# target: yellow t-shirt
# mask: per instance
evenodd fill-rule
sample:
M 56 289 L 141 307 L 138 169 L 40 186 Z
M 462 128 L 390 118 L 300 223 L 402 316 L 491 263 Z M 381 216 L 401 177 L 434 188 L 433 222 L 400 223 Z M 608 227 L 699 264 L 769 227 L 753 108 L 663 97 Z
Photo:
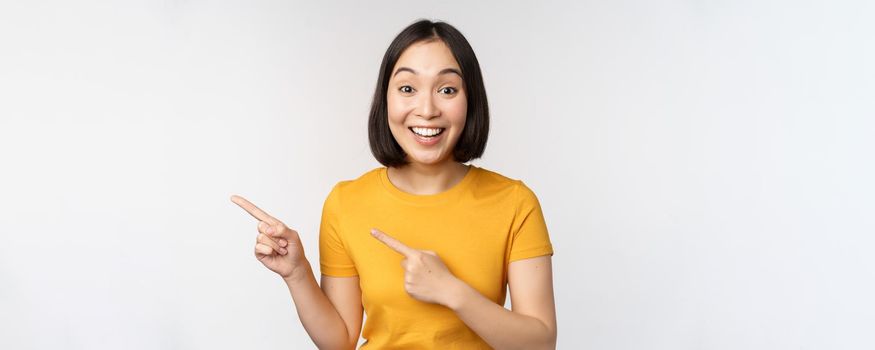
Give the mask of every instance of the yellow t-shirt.
M 463 179 L 447 191 L 432 195 L 416 195 L 401 191 L 389 181 L 386 167 L 374 168 L 355 180 L 341 181 L 334 186 L 324 203 L 319 239 L 320 265 L 322 274 L 335 277 L 359 276 L 364 310 L 366 314 L 362 335 L 367 341 L 360 349 L 489 349 L 488 344 L 462 322 L 452 310 L 443 306 L 419 301 L 410 296 L 404 288 L 404 272 L 400 262 L 404 257 L 370 235 L 370 228 L 377 228 L 412 248 L 435 251 L 454 275 L 500 306 L 505 303 L 508 265 L 512 261 L 554 253 L 538 198 L 523 182 L 471 165 Z

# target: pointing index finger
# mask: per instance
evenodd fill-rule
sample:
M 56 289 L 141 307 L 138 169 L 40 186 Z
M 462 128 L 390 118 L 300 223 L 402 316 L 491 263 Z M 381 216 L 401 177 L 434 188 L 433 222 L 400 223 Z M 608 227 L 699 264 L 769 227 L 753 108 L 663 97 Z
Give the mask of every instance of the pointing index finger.
M 262 221 L 272 224 L 272 225 L 278 223 L 273 217 L 269 215 L 249 201 L 242 197 L 237 195 L 232 195 L 230 200 L 239 206 L 246 211 L 255 218 Z
M 417 250 L 409 247 L 404 244 L 396 239 L 376 229 L 371 229 L 371 234 L 377 239 L 392 249 L 406 257 L 410 257 L 418 252 Z

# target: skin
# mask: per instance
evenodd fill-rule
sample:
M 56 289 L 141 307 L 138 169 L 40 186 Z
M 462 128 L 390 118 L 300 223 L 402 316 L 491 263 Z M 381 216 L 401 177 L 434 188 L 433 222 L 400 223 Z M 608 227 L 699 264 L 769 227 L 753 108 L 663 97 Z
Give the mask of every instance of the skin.
M 449 49 L 441 40 L 414 43 L 404 51 L 397 61 L 390 80 L 387 95 L 387 109 L 389 128 L 395 139 L 406 153 L 409 164 L 401 168 L 389 167 L 388 172 L 389 179 L 400 189 L 406 192 L 416 194 L 433 194 L 445 191 L 463 178 L 468 170 L 466 165 L 453 161 L 452 152 L 465 126 L 467 111 L 467 97 L 463 79 L 459 74 L 461 69 Z M 428 146 L 421 145 L 415 141 L 411 126 L 433 126 L 446 128 L 437 144 Z
M 362 319 L 361 291 L 358 286 L 358 278 L 345 278 L 326 283 L 324 275 L 321 288 L 317 283 L 309 263 L 305 256 L 298 233 L 242 197 L 232 194 L 232 201 L 258 220 L 255 256 L 264 266 L 281 276 L 287 285 L 300 320 L 308 334 L 319 349 L 355 349 L 361 329 Z
M 434 194 L 448 190 L 464 177 L 469 167 L 453 160 L 452 151 L 464 127 L 467 110 L 466 93 L 462 77 L 447 70 L 461 71 L 448 47 L 440 40 L 415 43 L 404 51 L 395 65 L 387 94 L 388 119 L 391 132 L 407 155 L 408 165 L 398 168 L 390 167 L 388 173 L 391 183 L 405 192 L 416 194 Z M 495 349 L 555 349 L 557 332 L 552 277 L 552 260 L 549 255 L 514 261 L 508 265 L 508 278 L 512 311 L 496 304 L 454 276 L 437 254 L 432 251 L 413 249 L 384 232 L 374 228 L 371 232 L 373 237 L 404 257 L 402 263 L 405 273 L 405 291 L 415 299 L 448 307 L 470 328 Z M 361 331 L 363 311 L 358 277 L 339 277 L 321 276 L 321 289 L 304 254 L 298 233 L 236 194 L 230 199 L 258 220 L 255 252 L 257 259 L 269 269 L 280 275 L 287 284 L 302 323 L 313 341 L 321 349 L 355 349 Z M 441 140 L 436 145 L 424 146 L 415 141 L 408 126 L 438 126 L 446 129 Z

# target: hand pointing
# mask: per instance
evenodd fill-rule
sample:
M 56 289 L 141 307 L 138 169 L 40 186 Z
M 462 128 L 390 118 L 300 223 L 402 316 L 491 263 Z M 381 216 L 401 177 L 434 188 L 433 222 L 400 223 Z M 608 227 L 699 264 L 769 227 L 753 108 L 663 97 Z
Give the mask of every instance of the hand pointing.
M 376 229 L 372 229 L 371 234 L 378 240 L 405 257 L 401 262 L 405 274 L 404 279 L 405 290 L 414 298 L 420 301 L 448 306 L 455 296 L 458 284 L 463 282 L 453 275 L 435 252 L 426 250 L 419 250 L 409 247 L 391 236 Z
M 302 266 L 308 264 L 304 255 L 304 251 L 297 231 L 289 228 L 284 224 L 266 213 L 244 198 L 236 195 L 231 195 L 231 201 L 239 206 L 259 221 L 257 227 L 258 232 L 255 248 L 255 256 L 265 266 L 285 279 L 291 277 Z

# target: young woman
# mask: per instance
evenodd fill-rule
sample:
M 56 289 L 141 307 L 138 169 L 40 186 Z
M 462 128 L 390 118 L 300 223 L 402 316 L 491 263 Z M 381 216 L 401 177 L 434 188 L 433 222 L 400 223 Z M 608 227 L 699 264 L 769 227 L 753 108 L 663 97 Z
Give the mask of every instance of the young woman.
M 255 257 L 285 279 L 304 327 L 319 349 L 355 349 L 361 334 L 366 340 L 361 349 L 555 349 L 557 331 L 552 282 L 552 247 L 537 196 L 522 182 L 466 163 L 483 155 L 489 126 L 487 100 L 479 66 L 471 46 L 458 30 L 446 23 L 421 20 L 405 28 L 392 42 L 383 59 L 369 118 L 369 139 L 372 152 L 383 166 L 373 169 L 353 180 L 337 182 L 324 202 L 319 238 L 321 288 L 317 284 L 297 233 L 237 195 L 231 199 L 259 220 Z M 508 284 L 513 311 L 503 308 Z M 368 316 L 362 331 L 363 310 Z

